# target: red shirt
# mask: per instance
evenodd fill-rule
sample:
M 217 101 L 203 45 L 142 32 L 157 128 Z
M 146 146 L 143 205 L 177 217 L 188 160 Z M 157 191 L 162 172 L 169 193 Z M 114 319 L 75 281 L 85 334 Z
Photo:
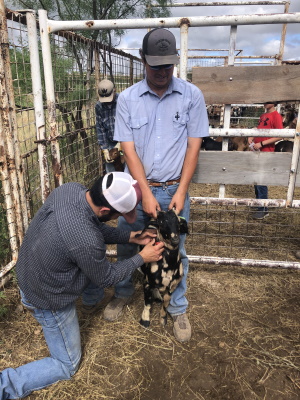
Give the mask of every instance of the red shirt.
M 283 129 L 282 117 L 281 116 L 277 111 L 274 111 L 270 113 L 265 113 L 261 115 L 257 129 Z M 275 147 L 275 143 L 261 147 L 260 151 L 269 152 L 274 152 Z M 258 143 L 263 141 L 269 139 L 269 137 L 255 137 L 254 139 L 254 143 Z

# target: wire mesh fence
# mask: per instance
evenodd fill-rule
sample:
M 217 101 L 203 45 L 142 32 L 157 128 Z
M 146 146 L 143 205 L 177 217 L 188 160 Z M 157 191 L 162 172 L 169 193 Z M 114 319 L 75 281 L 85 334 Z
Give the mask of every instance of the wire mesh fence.
M 50 192 L 55 187 L 57 169 L 53 165 L 53 150 L 51 146 L 54 140 L 58 143 L 59 155 L 59 173 L 62 177 L 62 182 L 75 181 L 89 185 L 103 172 L 103 160 L 97 141 L 95 126 L 95 106 L 97 99 L 97 85 L 102 78 L 109 78 L 115 83 L 116 91 L 120 92 L 143 78 L 144 70 L 141 60 L 120 50 L 113 49 L 73 32 L 60 31 L 50 36 L 53 77 L 54 75 L 55 110 L 50 109 L 47 103 L 41 51 L 39 45 L 39 55 L 42 72 L 43 111 L 45 115 L 46 138 L 41 140 L 38 136 L 34 104 L 34 98 L 26 14 L 7 11 L 9 52 L 17 136 L 14 145 L 20 154 L 21 162 L 19 167 L 23 172 L 25 197 L 24 205 L 29 221 L 43 202 L 39 153 L 39 145 L 44 146 L 46 156 L 44 161 L 49 179 Z M 251 217 L 253 211 L 250 206 L 231 204 L 202 204 L 192 201 L 191 210 L 190 235 L 187 240 L 187 253 L 193 256 L 202 255 L 210 257 L 250 258 L 256 260 L 265 259 L 283 261 L 296 261 L 294 253 L 297 249 L 299 241 L 298 221 L 299 215 L 299 208 L 290 209 L 275 207 L 269 209 L 270 218 L 266 221 L 253 221 Z M 1 246 L 0 259 L 2 268 L 0 278 L 4 273 L 5 267 L 12 259 L 12 242 L 14 241 L 17 250 L 23 236 L 11 229 L 14 219 L 8 220 L 7 215 L 17 215 L 14 200 L 6 184 L 10 179 L 6 153 L 1 158 L 3 179 L 1 184 L 0 205 L 0 242 Z M 231 107 L 230 128 L 251 128 L 256 127 L 263 108 L 258 104 L 233 104 Z M 211 128 L 223 126 L 224 104 L 206 105 Z M 188 72 L 195 66 L 218 66 L 223 67 L 226 63 L 226 57 L 204 58 L 191 58 L 188 63 Z M 253 187 L 247 187 L 248 192 L 240 192 L 238 186 L 231 192 L 226 192 L 227 197 L 254 198 Z M 216 197 L 217 193 L 205 193 L 200 183 L 195 190 L 194 196 Z M 51 135 L 52 124 L 51 115 L 54 111 L 57 134 L 53 139 Z M 286 196 L 281 187 L 278 193 L 271 194 L 273 198 L 282 199 Z M 293 109 L 293 104 L 284 104 L 281 109 L 282 113 Z M 12 200 L 6 200 L 9 194 Z
M 143 66 L 141 60 L 124 52 L 109 48 L 102 44 L 86 38 L 82 35 L 64 31 L 51 36 L 51 54 L 53 65 L 55 96 L 55 111 L 58 134 L 56 138 L 60 155 L 60 171 L 63 182 L 76 181 L 89 186 L 103 171 L 103 163 L 101 151 L 98 145 L 95 127 L 95 105 L 97 101 L 97 88 L 99 81 L 105 78 L 110 79 L 115 83 L 117 93 L 143 78 Z M 52 167 L 53 157 L 51 151 L 51 143 L 53 139 L 50 134 L 49 113 L 47 106 L 42 57 L 41 51 L 39 47 L 43 97 L 46 131 L 46 138 L 40 141 L 37 135 L 37 129 L 34 106 L 34 101 L 28 33 L 28 21 L 25 13 L 6 10 L 7 26 L 7 41 L 9 45 L 9 65 L 12 76 L 12 91 L 15 101 L 15 113 L 17 137 L 14 146 L 19 150 L 21 158 L 20 168 L 24 173 L 26 200 L 26 211 L 29 221 L 41 205 L 43 200 L 42 193 L 38 146 L 42 143 L 45 148 L 46 160 L 45 158 L 46 170 L 49 178 L 50 192 L 55 186 L 55 176 L 56 170 Z M 14 234 L 9 229 L 7 214 L 16 215 L 16 210 L 12 201 L 9 207 L 2 181 L 6 182 L 8 189 L 10 180 L 9 171 L 5 180 L 4 170 L 7 165 L 8 158 L 5 154 L 1 157 L 2 173 L 3 179 L 0 184 L 0 220 L 1 224 L 0 237 L 0 264 L 2 268 L 0 278 L 8 270 L 5 266 L 12 261 L 11 242 Z

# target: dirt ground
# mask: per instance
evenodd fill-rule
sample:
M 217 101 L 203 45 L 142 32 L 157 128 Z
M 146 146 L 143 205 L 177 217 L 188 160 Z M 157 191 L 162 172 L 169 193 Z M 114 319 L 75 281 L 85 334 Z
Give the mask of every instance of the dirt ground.
M 150 330 L 143 329 L 138 323 L 143 306 L 143 297 L 140 277 L 136 277 L 136 291 L 133 302 L 127 308 L 119 321 L 112 323 L 103 320 L 101 307 L 94 315 L 82 315 L 80 301 L 78 307 L 82 335 L 83 355 L 80 369 L 71 381 L 60 382 L 29 396 L 28 400 L 56 400 L 75 399 L 88 400 L 105 399 L 128 400 L 193 400 L 197 399 L 240 400 L 264 399 L 269 400 L 295 400 L 300 398 L 300 342 L 299 338 L 300 314 L 300 274 L 296 271 L 289 271 L 226 267 L 192 266 L 189 277 L 189 315 L 192 327 L 192 338 L 188 344 L 180 344 L 174 339 L 171 319 L 163 330 L 159 324 L 159 304 L 154 306 Z M 0 371 L 8 366 L 13 367 L 47 356 L 48 352 L 38 325 L 28 312 L 18 312 L 19 297 L 14 284 L 5 290 L 9 312 L 1 322 Z M 103 308 L 112 292 L 108 290 Z
M 119 321 L 112 323 L 103 320 L 102 311 L 112 295 L 112 288 L 106 290 L 106 296 L 101 307 L 92 315 L 84 315 L 81 310 L 81 300 L 78 301 L 78 312 L 82 336 L 83 354 L 80 369 L 71 380 L 58 383 L 28 396 L 28 400 L 94 400 L 98 399 L 129 400 L 253 400 L 295 400 L 300 398 L 300 271 L 246 267 L 232 267 L 192 264 L 190 268 L 187 297 L 189 301 L 188 313 L 192 327 L 192 339 L 186 344 L 177 343 L 173 335 L 173 323 L 169 317 L 166 329 L 159 326 L 159 304 L 154 305 L 150 329 L 144 329 L 139 324 L 143 303 L 142 283 L 140 273 L 134 274 L 136 291 L 132 303 L 128 305 Z M 0 299 L 0 306 L 5 304 L 8 313 L 0 320 L 0 370 L 20 365 L 48 355 L 48 351 L 38 325 L 28 312 L 19 309 L 19 297 L 16 283 L 12 282 L 5 290 L 6 299 Z M 253 197 L 253 189 L 244 197 Z M 280 193 L 273 198 L 283 198 Z M 211 195 L 214 188 L 208 188 Z

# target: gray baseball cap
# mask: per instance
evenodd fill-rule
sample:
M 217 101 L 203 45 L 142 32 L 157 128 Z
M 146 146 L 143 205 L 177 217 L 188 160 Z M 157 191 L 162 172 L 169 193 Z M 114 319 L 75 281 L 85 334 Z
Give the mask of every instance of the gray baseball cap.
M 161 28 L 157 28 L 152 30 L 146 34 L 143 40 L 143 45 L 142 50 L 144 55 L 147 62 L 150 66 L 154 66 L 168 64 L 179 64 L 179 58 L 176 49 L 176 41 L 174 35 L 169 31 L 165 29 Z
M 105 79 L 99 82 L 98 88 L 99 100 L 101 103 L 112 102 L 114 97 L 114 84 L 109 80 Z

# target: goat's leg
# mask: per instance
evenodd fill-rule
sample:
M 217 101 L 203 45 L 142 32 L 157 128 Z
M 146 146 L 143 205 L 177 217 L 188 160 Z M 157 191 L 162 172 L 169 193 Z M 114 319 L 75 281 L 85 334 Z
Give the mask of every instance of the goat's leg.
M 140 321 L 140 324 L 146 328 L 148 328 L 150 325 L 150 313 L 151 307 L 153 302 L 152 291 L 148 283 L 145 283 L 144 286 L 144 307 Z
M 162 326 L 165 326 L 167 323 L 167 308 L 170 302 L 171 296 L 170 292 L 166 292 L 163 296 L 163 300 L 162 305 L 160 312 L 160 322 Z

